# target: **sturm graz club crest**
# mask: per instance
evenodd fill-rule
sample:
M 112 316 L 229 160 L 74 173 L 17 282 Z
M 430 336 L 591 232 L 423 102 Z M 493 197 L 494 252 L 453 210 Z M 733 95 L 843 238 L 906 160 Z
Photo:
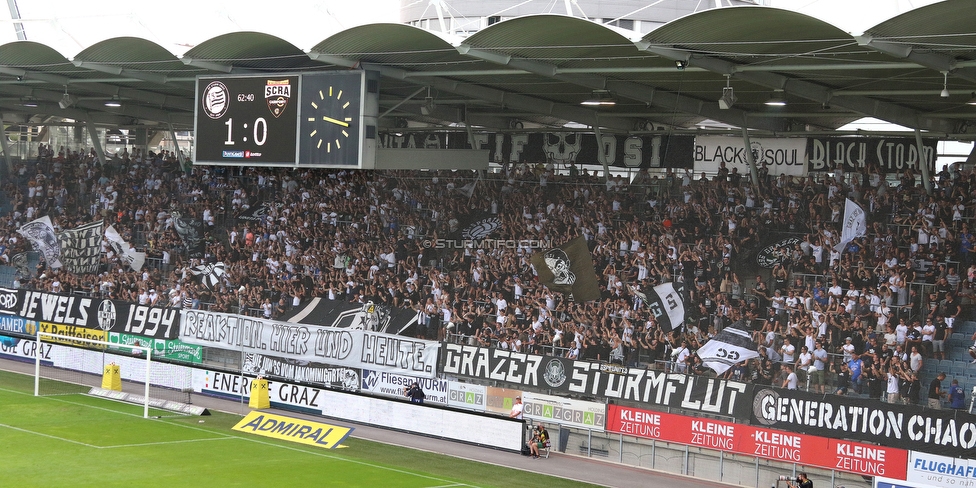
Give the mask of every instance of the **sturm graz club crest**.
M 114 303 L 110 300 L 103 300 L 98 307 L 97 314 L 98 323 L 101 330 L 108 331 L 115 325 L 117 317 L 117 312 Z
M 565 368 L 560 360 L 556 359 L 552 359 L 546 364 L 543 376 L 544 379 L 549 386 L 555 388 L 563 384 L 567 380 Z
M 274 117 L 277 118 L 283 113 L 290 99 L 291 93 L 291 89 L 290 80 L 280 80 L 282 81 L 271 80 L 267 80 L 264 95 L 269 109 Z
M 202 107 L 207 116 L 213 119 L 219 119 L 226 113 L 229 107 L 230 99 L 229 89 L 221 81 L 213 81 L 207 85 L 203 92 L 202 101 Z

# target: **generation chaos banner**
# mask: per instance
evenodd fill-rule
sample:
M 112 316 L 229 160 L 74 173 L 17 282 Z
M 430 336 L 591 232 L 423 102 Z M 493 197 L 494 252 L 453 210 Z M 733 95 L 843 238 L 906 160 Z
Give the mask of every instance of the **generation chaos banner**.
M 883 438 L 884 445 L 960 458 L 970 458 L 976 443 L 976 416 L 962 411 L 928 409 L 916 406 L 881 403 L 876 400 L 830 395 L 819 395 L 799 391 L 758 387 L 755 391 L 751 424 L 802 433 L 872 442 Z

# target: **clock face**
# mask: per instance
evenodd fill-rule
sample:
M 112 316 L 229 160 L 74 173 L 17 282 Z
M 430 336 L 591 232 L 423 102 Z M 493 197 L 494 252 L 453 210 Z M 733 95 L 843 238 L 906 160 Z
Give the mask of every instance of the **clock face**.
M 303 78 L 300 138 L 304 139 L 300 145 L 299 165 L 340 166 L 358 166 L 359 162 L 362 128 L 362 105 L 363 77 L 361 71 L 348 73 L 333 73 L 326 75 L 307 75 Z

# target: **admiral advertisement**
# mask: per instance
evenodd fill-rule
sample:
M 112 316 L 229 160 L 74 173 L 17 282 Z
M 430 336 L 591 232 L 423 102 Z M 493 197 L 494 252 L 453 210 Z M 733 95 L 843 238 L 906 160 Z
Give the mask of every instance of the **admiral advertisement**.
M 588 430 L 604 431 L 606 427 L 606 404 L 577 400 L 555 396 L 527 392 L 522 395 L 523 403 L 523 417 L 525 418 Z
M 918 145 L 915 138 L 826 137 L 807 138 L 807 150 L 809 158 L 807 168 L 809 172 L 830 172 L 841 166 L 845 171 L 860 173 L 866 168 L 876 165 L 882 173 L 900 173 L 907 169 L 920 170 L 920 161 L 923 161 L 933 175 L 937 150 L 937 139 L 923 139 L 923 151 L 920 159 Z
M 434 378 L 424 378 L 371 370 L 363 370 L 361 390 L 375 395 L 400 398 L 406 401 L 410 400 L 405 396 L 405 391 L 416 381 L 425 394 L 424 403 L 429 403 L 441 405 L 449 405 L 449 380 Z
M 310 363 L 254 354 L 245 354 L 242 371 L 247 374 L 278 377 L 302 383 L 308 383 L 321 384 L 333 389 L 351 391 L 358 391 L 360 378 L 359 370 L 345 367 L 333 367 L 322 364 Z
M 196 392 L 227 398 L 249 400 L 253 377 L 214 371 L 200 369 L 192 369 L 192 388 Z M 269 400 L 273 407 L 287 407 L 307 413 L 316 414 L 323 414 L 325 390 L 304 386 L 268 380 Z
M 447 343 L 443 345 L 443 373 L 516 384 L 528 389 L 543 390 L 641 402 L 734 417 L 738 419 L 748 419 L 751 405 L 751 385 L 733 381 L 635 368 L 619 368 L 606 372 L 600 363 L 514 352 L 498 349 Z
M 905 479 L 908 454 L 906 450 L 823 437 L 799 434 L 703 418 L 691 417 L 616 405 L 609 405 L 607 427 L 609 432 L 729 452 L 807 466 L 813 466 L 870 476 L 884 476 L 897 479 Z
M 867 399 L 817 395 L 793 390 L 782 390 L 756 387 L 751 423 L 796 432 L 866 441 L 871 442 L 883 437 L 886 445 L 955 457 L 970 457 L 976 444 L 976 416 L 959 411 L 924 409 L 918 406 L 890 404 Z
M 906 479 L 911 482 L 922 483 L 933 486 L 952 487 L 969 487 L 976 486 L 976 460 L 970 459 L 959 459 L 914 451 L 910 451 L 909 455 L 908 468 Z
M 161 339 L 173 339 L 177 337 L 179 325 L 179 309 L 146 306 L 115 300 L 93 298 L 74 295 L 65 295 L 23 290 L 17 290 L 17 299 L 14 313 L 29 320 L 48 322 L 55 324 L 122 333 L 135 334 Z
M 436 375 L 437 355 L 440 344 L 435 341 L 420 340 L 409 337 L 351 328 L 341 328 L 288 323 L 232 314 L 194 310 L 182 310 L 180 339 L 187 343 L 291 360 L 377 370 L 414 376 L 432 378 Z
M 748 152 L 751 152 L 758 169 L 766 166 L 770 175 L 775 176 L 782 174 L 801 177 L 806 171 L 807 147 L 806 138 L 752 138 L 747 152 L 744 141 L 741 137 L 723 136 L 700 136 L 695 138 L 694 157 L 694 171 L 715 174 L 723 164 L 730 172 L 737 167 L 740 174 L 749 174 Z

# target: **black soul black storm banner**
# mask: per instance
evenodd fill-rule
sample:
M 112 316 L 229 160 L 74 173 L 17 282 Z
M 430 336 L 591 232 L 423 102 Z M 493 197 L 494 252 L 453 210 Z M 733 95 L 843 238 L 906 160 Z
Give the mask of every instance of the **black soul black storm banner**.
M 595 272 L 591 254 L 588 249 L 584 236 L 578 236 L 559 247 L 532 254 L 531 261 L 538 275 L 539 281 L 550 289 L 572 297 L 574 301 L 579 302 L 600 299 L 600 291 Z
M 858 173 L 872 165 L 877 165 L 880 173 L 900 173 L 907 169 L 920 170 L 922 161 L 934 175 L 935 159 L 937 152 L 937 139 L 923 139 L 923 152 L 920 159 L 917 142 L 914 138 L 834 137 L 807 138 L 808 172 L 828 172 L 840 167 L 847 171 Z
M 918 406 L 883 403 L 873 399 L 814 394 L 792 390 L 756 387 L 751 423 L 783 430 L 831 437 L 882 443 L 887 446 L 960 458 L 971 458 L 976 444 L 976 416 L 962 411 L 929 409 Z
M 511 383 L 529 389 L 541 389 L 583 395 L 640 402 L 729 416 L 744 420 L 749 416 L 752 403 L 752 386 L 745 383 L 705 377 L 626 367 L 558 357 L 519 353 L 493 348 L 442 343 L 443 373 L 453 375 Z

